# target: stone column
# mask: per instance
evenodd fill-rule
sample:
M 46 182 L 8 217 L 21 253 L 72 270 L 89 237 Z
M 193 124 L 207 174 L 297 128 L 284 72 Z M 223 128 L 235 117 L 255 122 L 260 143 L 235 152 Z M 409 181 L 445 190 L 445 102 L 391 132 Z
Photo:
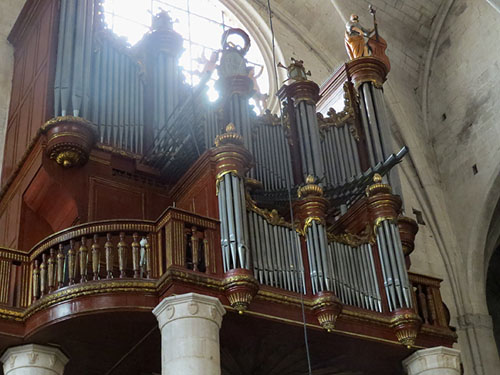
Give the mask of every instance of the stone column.
M 164 299 L 153 311 L 158 320 L 161 333 L 162 367 L 162 375 L 186 374 L 195 375 L 221 375 L 220 358 L 219 331 L 225 311 L 221 303 L 217 298 L 193 293 L 188 293 L 182 295 L 172 296 Z
M 62 375 L 68 359 L 59 349 L 52 347 L 33 344 L 28 344 L 7 349 L 0 360 L 3 364 L 3 371 L 4 375 Z
M 461 375 L 460 364 L 460 351 L 455 349 L 440 346 L 432 348 L 419 350 L 403 361 L 403 363 L 408 375 Z

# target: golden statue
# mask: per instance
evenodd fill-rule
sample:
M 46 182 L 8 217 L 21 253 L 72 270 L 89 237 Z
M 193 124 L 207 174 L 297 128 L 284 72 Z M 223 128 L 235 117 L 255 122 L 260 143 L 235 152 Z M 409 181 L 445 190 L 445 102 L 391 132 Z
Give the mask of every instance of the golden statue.
M 351 14 L 350 21 L 346 23 L 345 40 L 345 44 L 347 52 L 350 58 L 353 59 L 364 56 L 368 56 L 369 54 L 368 46 L 365 41 L 365 37 L 369 37 L 374 31 L 374 29 L 365 29 L 359 22 L 359 17 L 355 14 Z
M 385 53 L 387 46 L 387 42 L 379 35 L 376 17 L 376 11 L 370 4 L 369 10 L 373 18 L 374 28 L 372 29 L 365 29 L 359 22 L 359 17 L 355 14 L 351 14 L 350 21 L 346 23 L 345 40 L 345 44 L 347 52 L 351 60 L 361 57 L 370 55 L 383 61 L 389 72 L 390 68 L 390 63 L 389 59 Z M 364 39 L 368 37 L 368 41 Z

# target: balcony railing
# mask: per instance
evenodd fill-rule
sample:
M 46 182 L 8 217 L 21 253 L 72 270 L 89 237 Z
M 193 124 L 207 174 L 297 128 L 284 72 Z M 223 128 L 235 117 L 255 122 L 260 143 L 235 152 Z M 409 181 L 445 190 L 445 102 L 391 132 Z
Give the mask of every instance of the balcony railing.
M 155 288 L 161 278 L 171 269 L 183 270 L 184 274 L 201 275 L 220 287 L 224 272 L 218 221 L 175 208 L 169 207 L 157 222 L 140 220 L 113 220 L 88 223 L 70 228 L 50 236 L 39 243 L 27 254 L 8 249 L 0 249 L 0 268 L 4 281 L 0 295 L 0 304 L 14 308 L 27 308 L 34 311 L 43 304 L 45 297 L 86 285 L 97 287 L 97 283 L 146 281 L 149 288 Z M 271 287 L 289 296 L 305 292 L 307 298 L 313 298 L 312 284 L 319 281 L 319 275 L 311 274 L 304 239 L 282 223 L 272 223 L 264 213 L 248 211 L 253 223 L 251 229 L 253 268 L 255 277 L 265 290 Z M 386 314 L 390 313 L 384 293 L 385 287 L 381 273 L 379 256 L 375 245 L 368 243 L 355 245 L 342 243 L 330 239 L 327 257 L 332 269 L 321 271 L 329 276 L 322 278 L 328 283 L 327 290 L 333 291 L 347 308 L 361 309 L 371 314 Z M 425 326 L 448 330 L 449 319 L 439 291 L 440 279 L 410 273 L 411 293 L 414 308 Z

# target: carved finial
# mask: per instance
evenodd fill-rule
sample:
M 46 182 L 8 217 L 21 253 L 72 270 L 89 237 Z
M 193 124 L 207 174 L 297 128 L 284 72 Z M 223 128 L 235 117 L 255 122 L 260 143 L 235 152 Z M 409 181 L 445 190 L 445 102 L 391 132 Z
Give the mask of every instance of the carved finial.
M 226 127 L 225 129 L 225 133 L 218 135 L 215 140 L 215 146 L 218 147 L 222 145 L 229 144 L 243 145 L 243 139 L 241 135 L 236 132 L 236 129 L 234 124 L 233 123 L 229 123 Z
M 229 123 L 226 127 L 226 133 L 234 133 L 235 131 L 235 125 L 233 123 Z
M 297 194 L 299 198 L 303 198 L 309 196 L 323 196 L 323 191 L 322 187 L 318 185 L 315 177 L 311 175 L 308 175 L 305 180 L 306 184 L 298 189 Z
M 378 194 L 390 194 L 392 193 L 392 189 L 390 185 L 383 183 L 383 179 L 381 175 L 377 173 L 375 173 L 372 179 L 373 181 L 374 182 L 370 185 L 366 187 L 366 195 L 368 196 L 372 196 Z
M 308 175 L 306 179 L 306 183 L 308 184 L 312 184 L 316 181 L 315 180 L 314 176 L 310 175 Z

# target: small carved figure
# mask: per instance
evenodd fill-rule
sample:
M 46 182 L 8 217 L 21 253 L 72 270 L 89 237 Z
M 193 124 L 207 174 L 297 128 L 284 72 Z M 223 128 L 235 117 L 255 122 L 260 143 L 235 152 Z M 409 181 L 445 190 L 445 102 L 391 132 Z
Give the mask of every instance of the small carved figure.
M 263 94 L 260 90 L 260 88 L 258 84 L 257 79 L 262 75 L 264 68 L 262 65 L 259 72 L 256 76 L 255 73 L 255 67 L 250 67 L 248 75 L 251 80 L 252 80 L 253 84 L 253 93 L 252 97 L 254 100 L 259 111 L 259 113 L 263 113 L 267 106 L 267 100 L 269 96 L 268 94 Z
M 359 22 L 359 18 L 357 14 L 352 14 L 349 21 L 346 25 L 345 40 L 345 44 L 347 52 L 350 58 L 353 59 L 364 56 L 368 56 L 369 54 L 368 46 L 365 41 L 365 37 L 370 37 L 374 30 L 375 29 L 367 29 L 362 26 Z
M 306 72 L 303 60 L 296 60 L 295 58 L 291 57 L 292 63 L 287 67 L 280 63 L 278 63 L 278 67 L 286 69 L 287 71 L 288 80 L 303 81 L 307 80 L 307 76 L 311 76 L 311 72 L 309 71 Z
M 173 29 L 173 21 L 168 12 L 160 8 L 159 12 L 153 16 L 152 21 L 151 30 L 154 31 L 168 31 Z
M 247 34 L 242 29 L 229 29 L 224 32 L 222 39 L 222 54 L 218 68 L 219 77 L 223 78 L 233 76 L 248 76 L 248 71 L 246 65 L 245 55 L 250 47 L 250 40 Z M 229 37 L 234 34 L 241 36 L 244 42 L 243 46 L 239 46 L 228 40 Z
M 202 56 L 196 59 L 197 63 L 203 64 L 203 67 L 201 71 L 199 70 L 192 72 L 195 74 L 199 76 L 203 76 L 207 73 L 211 73 L 215 70 L 217 66 L 217 62 L 220 50 L 215 50 L 211 53 L 209 58 L 207 59 L 205 52 L 205 47 L 203 50 Z

